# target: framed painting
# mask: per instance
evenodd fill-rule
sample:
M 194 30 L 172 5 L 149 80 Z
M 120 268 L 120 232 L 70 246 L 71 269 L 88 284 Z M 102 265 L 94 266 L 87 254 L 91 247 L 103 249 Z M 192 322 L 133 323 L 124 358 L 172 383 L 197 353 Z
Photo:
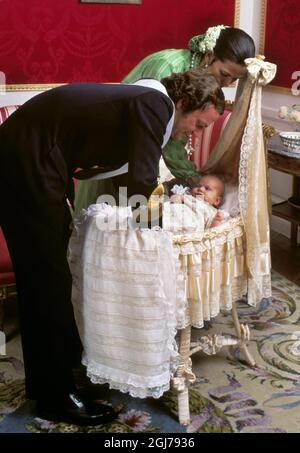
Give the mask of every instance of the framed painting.
M 141 4 L 142 2 L 142 0 L 81 0 L 81 3 L 106 3 L 111 4 L 115 3 L 124 4 Z
M 300 15 L 299 0 L 264 0 L 262 2 L 262 18 L 260 42 L 260 53 L 266 56 L 266 60 L 276 64 L 277 66 L 277 74 L 271 85 L 268 86 L 269 89 L 287 94 L 299 94 L 300 78 L 300 35 L 299 31 L 300 25 Z

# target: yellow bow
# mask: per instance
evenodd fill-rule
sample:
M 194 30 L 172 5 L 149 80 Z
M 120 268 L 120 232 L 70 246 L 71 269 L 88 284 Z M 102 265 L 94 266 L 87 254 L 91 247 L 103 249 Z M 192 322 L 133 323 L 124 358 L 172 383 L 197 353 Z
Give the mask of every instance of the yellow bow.
M 248 73 L 253 84 L 257 81 L 259 85 L 266 85 L 272 81 L 276 75 L 277 67 L 275 64 L 268 62 L 264 61 L 264 56 L 258 54 L 257 58 L 249 58 L 245 59 L 245 65 L 246 63 Z

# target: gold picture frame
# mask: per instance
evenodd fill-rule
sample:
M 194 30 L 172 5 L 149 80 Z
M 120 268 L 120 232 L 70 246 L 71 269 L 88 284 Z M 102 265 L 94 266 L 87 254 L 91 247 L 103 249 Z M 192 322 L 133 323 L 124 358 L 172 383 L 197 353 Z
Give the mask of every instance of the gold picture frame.
M 270 2 L 268 5 L 268 0 L 261 0 L 261 24 L 260 28 L 259 47 L 259 52 L 261 55 L 265 55 L 266 47 L 266 36 L 267 20 L 267 16 L 268 8 L 270 8 L 271 7 Z M 288 95 L 292 95 L 292 79 L 291 82 L 291 88 L 276 85 L 270 84 L 264 87 L 265 90 L 274 91 L 274 92 Z
M 81 3 L 99 3 L 116 4 L 141 4 L 142 2 L 142 0 L 81 0 Z

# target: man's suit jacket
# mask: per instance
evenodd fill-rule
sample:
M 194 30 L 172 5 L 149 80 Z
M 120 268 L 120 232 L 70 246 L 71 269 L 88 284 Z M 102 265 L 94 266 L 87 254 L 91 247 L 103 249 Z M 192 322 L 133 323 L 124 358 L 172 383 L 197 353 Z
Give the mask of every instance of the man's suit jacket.
M 39 172 L 51 183 L 51 171 L 45 169 L 43 164 L 45 156 L 50 156 L 65 185 L 66 190 L 75 169 L 79 167 L 85 169 L 93 166 L 110 167 L 121 166 L 127 162 L 129 163 L 128 183 L 128 195 L 141 194 L 148 197 L 157 184 L 159 160 L 162 153 L 161 147 L 167 124 L 173 113 L 172 101 L 164 94 L 151 88 L 131 85 L 84 83 L 62 86 L 40 94 L 28 101 L 6 120 L 0 128 L 0 177 L 9 180 L 13 179 L 22 191 L 21 183 L 25 176 L 27 186 L 30 177 L 33 191 L 35 178 Z

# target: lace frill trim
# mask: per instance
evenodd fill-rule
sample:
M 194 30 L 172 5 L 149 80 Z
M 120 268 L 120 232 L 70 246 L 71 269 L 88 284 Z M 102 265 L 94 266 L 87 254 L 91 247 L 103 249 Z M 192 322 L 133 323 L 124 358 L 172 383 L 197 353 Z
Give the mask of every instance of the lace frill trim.
M 270 298 L 272 295 L 272 290 L 271 275 L 262 275 L 264 276 L 255 277 L 255 279 L 248 279 L 248 295 L 247 300 L 248 304 L 252 306 L 256 306 L 263 298 Z
M 128 373 L 123 374 L 113 369 L 110 370 L 105 367 L 98 364 L 91 363 L 84 357 L 81 362 L 87 367 L 87 375 L 93 384 L 108 384 L 111 389 L 119 390 L 123 393 L 129 393 L 131 397 L 143 398 L 152 397 L 156 399 L 161 397 L 163 393 L 169 390 L 170 386 L 170 380 L 173 376 L 175 372 L 175 368 L 170 375 L 156 376 L 152 380 L 152 382 L 147 384 L 141 383 L 139 378 L 137 383 L 137 378 L 128 376 Z
M 262 131 L 257 129 L 262 127 L 261 122 L 260 110 L 256 108 L 261 105 L 260 96 L 261 98 L 261 87 L 256 87 L 253 93 L 249 109 L 247 122 L 245 127 L 241 145 L 239 172 L 239 201 L 242 218 L 245 226 L 247 237 L 247 260 L 248 266 L 251 276 L 248 281 L 248 301 L 249 305 L 255 306 L 263 297 L 267 298 L 271 296 L 271 279 L 270 274 L 271 270 L 271 266 L 265 270 L 263 276 L 260 268 L 261 264 L 260 261 L 263 256 L 268 257 L 270 263 L 270 249 L 269 244 L 262 244 L 258 243 L 258 238 L 255 239 L 248 234 L 247 222 L 249 222 L 248 203 L 249 198 L 248 188 L 250 188 L 252 194 L 257 192 L 253 187 L 248 180 L 249 169 L 254 165 L 253 161 L 252 150 L 260 149 L 260 141 L 262 141 Z M 253 198 L 252 203 L 257 202 Z
M 186 296 L 187 290 L 186 276 L 182 269 L 181 262 L 179 255 L 179 250 L 173 246 L 174 260 L 176 268 L 175 270 L 176 274 L 176 312 L 177 324 L 176 328 L 181 329 L 187 327 L 189 323 L 188 301 Z
M 238 238 L 242 238 L 244 234 L 244 230 L 242 220 L 240 216 L 236 218 L 232 219 L 225 223 L 215 228 L 212 228 L 204 233 L 203 235 L 195 234 L 177 235 L 173 237 L 173 243 L 175 247 L 177 247 L 182 255 L 187 255 L 201 253 L 212 250 L 213 248 L 222 246 L 226 243 L 229 249 L 231 243 Z
M 79 219 L 78 227 L 71 241 L 70 265 L 74 274 L 73 302 L 77 321 L 86 353 L 84 361 L 88 369 L 87 373 L 93 382 L 102 383 L 109 383 L 110 387 L 129 393 L 133 396 L 144 398 L 150 396 L 158 399 L 169 387 L 169 383 L 177 368 L 179 359 L 177 344 L 175 339 L 177 330 L 177 311 L 174 285 L 169 282 L 175 281 L 175 265 L 173 257 L 173 248 L 171 235 L 167 232 L 154 230 L 126 231 L 116 235 L 97 230 L 96 221 L 99 216 L 104 215 L 107 208 L 95 205 L 89 208 Z M 94 347 L 97 335 L 104 340 L 105 347 L 112 351 L 112 357 L 119 356 L 118 343 L 109 332 L 123 328 L 124 323 L 127 330 L 129 325 L 132 333 L 127 337 L 128 345 L 123 363 L 121 359 L 116 367 L 114 358 L 106 357 L 106 365 L 97 360 L 97 348 Z M 111 297 L 114 299 L 120 289 L 123 304 L 128 304 L 128 320 L 118 312 L 116 304 L 111 303 Z M 143 364 L 134 360 L 143 349 L 149 376 L 142 376 Z M 163 331 L 160 324 L 155 324 L 157 332 L 153 339 L 155 318 L 159 315 L 164 321 Z M 143 299 L 141 303 L 137 296 L 135 305 L 128 302 L 136 293 L 134 285 Z M 102 253 L 98 253 L 98 246 L 106 248 L 105 262 L 101 260 Z M 142 370 L 136 375 L 128 370 L 128 362 L 134 368 Z M 157 341 L 163 343 L 164 352 L 159 351 L 155 353 Z M 101 274 L 107 275 L 107 265 L 111 266 L 108 279 L 97 278 Z M 119 271 L 127 269 L 127 278 L 119 278 Z M 99 316 L 103 306 L 109 307 L 109 313 Z M 140 324 L 136 324 L 137 313 L 141 313 Z M 131 274 L 128 270 L 128 266 L 135 269 L 136 273 Z M 136 264 L 136 254 L 139 250 L 139 260 Z M 103 300 L 101 306 L 97 305 L 97 300 Z M 135 316 L 130 317 L 131 307 Z M 146 324 L 143 330 L 143 315 Z M 112 252 L 113 257 L 107 261 Z M 86 270 L 83 276 L 82 267 Z M 124 219 L 129 214 L 125 212 Z M 156 360 L 151 364 L 154 356 Z M 109 206 L 108 213 L 112 212 Z M 145 280 L 148 285 L 144 285 Z M 132 292 L 128 292 L 133 287 Z M 147 345 L 145 350 L 145 340 Z

